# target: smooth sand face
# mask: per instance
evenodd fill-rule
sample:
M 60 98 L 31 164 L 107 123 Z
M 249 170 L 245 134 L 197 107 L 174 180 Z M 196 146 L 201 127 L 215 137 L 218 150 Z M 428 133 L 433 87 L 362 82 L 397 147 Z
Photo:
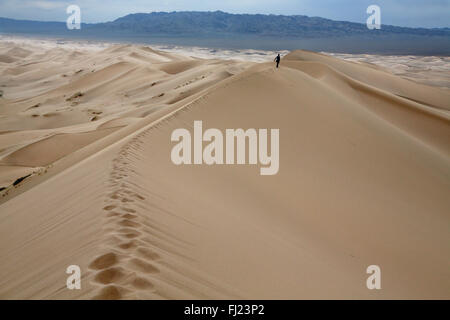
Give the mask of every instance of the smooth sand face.
M 328 54 L 348 61 L 361 62 L 376 65 L 383 68 L 388 71 L 405 78 L 424 84 L 446 88 L 450 88 L 450 57 L 434 56 L 390 56 L 374 55 L 336 54 L 330 53 Z
M 405 79 L 372 64 L 352 62 L 306 51 L 295 51 L 284 57 L 279 70 L 272 64 L 238 60 L 202 59 L 140 46 L 54 47 L 33 42 L 0 41 L 0 132 L 0 187 L 7 188 L 0 193 L 0 298 L 7 299 L 204 299 L 237 298 L 260 299 L 360 298 L 364 299 L 449 298 L 450 206 L 450 94 L 448 89 L 425 85 Z M 261 176 L 256 166 L 175 166 L 170 159 L 172 131 L 179 128 L 192 129 L 195 120 L 202 120 L 207 128 L 280 128 L 280 172 L 275 176 Z M 366 268 L 372 264 L 382 267 L 382 291 L 369 291 L 366 286 Z M 67 290 L 65 269 L 72 264 L 82 267 L 82 290 Z M 18 178 L 32 174 L 14 187 Z

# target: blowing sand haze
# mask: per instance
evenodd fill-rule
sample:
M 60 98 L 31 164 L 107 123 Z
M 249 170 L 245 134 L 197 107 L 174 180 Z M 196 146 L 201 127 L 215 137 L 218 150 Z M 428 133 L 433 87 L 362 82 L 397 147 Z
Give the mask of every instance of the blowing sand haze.
M 371 63 L 347 61 L 324 54 L 299 50 L 284 55 L 278 70 L 271 55 L 265 62 L 197 57 L 135 45 L 48 46 L 49 42 L 1 40 L 0 45 L 0 285 L 0 299 L 450 299 L 450 92 L 444 80 L 431 87 L 438 70 L 400 77 L 386 67 Z M 245 159 L 239 166 L 227 162 L 226 133 L 228 129 L 279 129 L 279 142 L 267 133 L 266 162 L 271 154 L 279 169 L 271 175 L 260 174 L 261 153 L 253 153 L 249 136 L 231 149 Z M 196 120 L 215 133 L 197 146 L 200 155 L 214 141 L 208 155 L 217 162 L 179 166 L 170 159 L 174 148 L 173 133 L 182 128 L 194 135 Z M 69 290 L 67 284 L 69 266 L 79 266 L 81 290 Z M 369 266 L 378 266 L 381 273 L 381 289 L 368 289 Z

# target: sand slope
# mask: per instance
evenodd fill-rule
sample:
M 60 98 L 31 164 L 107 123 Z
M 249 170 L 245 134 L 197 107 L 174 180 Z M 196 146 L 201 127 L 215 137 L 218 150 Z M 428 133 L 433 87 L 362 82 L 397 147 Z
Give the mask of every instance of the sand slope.
M 130 46 L 108 48 L 79 61 L 85 71 L 90 61 L 103 61 L 100 70 L 73 77 L 72 81 L 26 97 L 20 97 L 18 88 L 0 108 L 7 124 L 4 135 L 14 137 L 1 161 L 6 168 L 52 166 L 15 187 L 9 187 L 0 209 L 0 297 L 42 299 L 80 298 L 121 299 L 245 298 L 262 299 L 356 298 L 369 299 L 392 298 L 449 298 L 450 278 L 448 255 L 450 248 L 450 160 L 449 91 L 412 82 L 375 68 L 304 51 L 293 52 L 284 59 L 280 70 L 267 63 L 256 64 L 185 58 Z M 274 176 L 261 176 L 256 166 L 175 166 L 170 160 L 172 130 L 192 127 L 195 120 L 202 120 L 206 128 L 280 128 L 280 172 Z M 69 126 L 55 128 L 55 122 L 40 118 L 36 125 L 24 115 L 14 113 L 13 109 L 25 110 L 30 103 L 65 104 L 61 95 L 81 90 L 80 106 L 100 108 L 102 101 L 110 101 L 96 127 L 82 111 L 65 111 L 60 120 Z M 80 265 L 83 273 L 82 291 L 70 291 L 65 288 L 67 265 Z M 366 287 L 366 267 L 379 264 L 382 271 L 382 291 L 369 291 Z M 21 141 L 16 131 L 24 122 L 29 126 Z M 58 148 L 66 139 L 73 147 Z M 42 148 L 53 154 L 36 156 Z M 97 135 L 106 130 L 112 130 L 102 139 Z M 129 97 L 118 99 L 116 93 L 126 93 Z M 57 55 L 63 60 L 67 52 Z
M 0 87 L 3 93 L 0 99 L 0 166 L 18 166 L 30 168 L 24 173 L 33 173 L 36 167 L 43 168 L 50 165 L 57 160 L 123 127 L 159 110 L 168 108 L 172 105 L 246 68 L 252 64 L 240 62 L 196 59 L 163 52 L 158 52 L 150 48 L 125 45 L 117 45 L 101 50 L 77 50 L 61 48 L 48 48 L 30 44 L 23 48 L 14 43 L 0 42 L 0 52 L 12 59 L 0 61 Z M 13 181 L 2 174 L 3 169 L 0 173 L 1 188 L 8 187 Z

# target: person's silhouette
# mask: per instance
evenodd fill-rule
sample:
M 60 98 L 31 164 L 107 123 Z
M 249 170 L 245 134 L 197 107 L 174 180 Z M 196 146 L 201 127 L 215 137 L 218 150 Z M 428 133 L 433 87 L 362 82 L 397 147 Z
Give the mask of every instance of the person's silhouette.
M 276 58 L 273 60 L 276 61 L 276 66 L 278 69 L 281 59 L 280 54 L 278 54 Z

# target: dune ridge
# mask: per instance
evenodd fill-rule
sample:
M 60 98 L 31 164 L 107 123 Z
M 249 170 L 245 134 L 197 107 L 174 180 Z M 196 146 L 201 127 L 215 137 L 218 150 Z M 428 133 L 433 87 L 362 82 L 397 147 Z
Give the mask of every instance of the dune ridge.
M 0 46 L 0 53 L 14 58 L 0 64 L 1 79 L 5 94 L 0 103 L 0 181 L 5 187 L 0 202 L 0 299 L 213 299 L 234 298 L 257 299 L 418 299 L 449 299 L 449 266 L 446 254 L 450 250 L 449 218 L 450 162 L 449 91 L 398 77 L 384 69 L 305 51 L 294 51 L 283 58 L 280 70 L 270 63 L 194 58 L 132 45 L 122 45 L 94 51 L 66 49 L 48 52 L 39 47 L 25 48 Z M 192 129 L 195 120 L 202 120 L 209 128 L 280 128 L 280 173 L 263 178 L 253 166 L 175 166 L 170 160 L 170 135 L 176 128 Z M 382 291 L 371 291 L 366 288 L 367 266 L 376 264 L 382 268 Z M 70 265 L 82 267 L 82 290 L 67 290 L 65 269 Z M 28 177 L 14 187 L 12 180 L 31 173 Z M 42 64 L 50 68 L 40 72 Z

